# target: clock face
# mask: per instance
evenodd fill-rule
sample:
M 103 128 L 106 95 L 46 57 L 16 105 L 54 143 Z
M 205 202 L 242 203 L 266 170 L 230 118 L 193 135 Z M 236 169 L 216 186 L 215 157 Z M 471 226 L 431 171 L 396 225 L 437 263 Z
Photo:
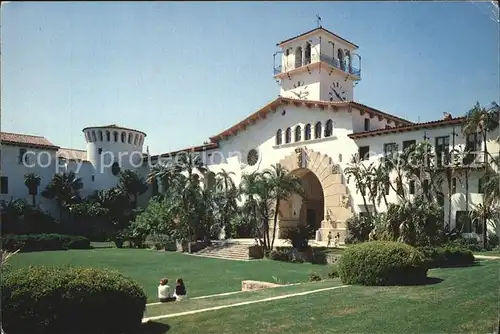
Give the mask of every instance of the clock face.
M 329 95 L 330 97 L 330 101 L 338 100 L 342 101 L 346 101 L 347 96 L 346 92 L 342 85 L 337 81 L 334 81 L 330 87 Z
M 299 90 L 296 92 L 292 91 L 293 94 L 299 99 L 307 99 L 308 94 L 309 96 L 309 91 L 307 91 L 307 86 L 304 86 L 303 89 Z

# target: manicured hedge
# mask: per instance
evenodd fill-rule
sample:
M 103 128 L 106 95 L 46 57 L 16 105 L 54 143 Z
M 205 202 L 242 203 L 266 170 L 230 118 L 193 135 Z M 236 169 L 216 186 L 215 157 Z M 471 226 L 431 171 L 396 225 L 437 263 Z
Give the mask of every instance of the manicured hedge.
M 3 328 L 8 334 L 25 333 L 90 333 L 94 334 L 115 333 L 125 333 L 136 331 L 142 320 L 146 302 L 146 296 L 141 287 L 134 281 L 117 272 L 104 269 L 66 267 L 33 267 L 21 269 L 7 274 L 2 280 L 1 285 L 2 316 Z
M 322 247 L 314 248 L 309 246 L 309 247 L 301 249 L 300 250 L 293 247 L 288 247 L 277 247 L 273 250 L 269 252 L 269 259 L 274 260 L 286 262 L 303 263 L 307 262 L 315 264 L 326 264 L 327 262 L 325 250 L 328 249 Z
M 427 273 L 427 268 L 425 264 L 423 254 L 415 248 L 404 243 L 383 241 L 374 241 L 354 245 L 346 249 L 339 261 L 338 268 L 341 280 L 345 284 L 374 285 L 400 285 L 420 283 L 426 279 Z
M 475 259 L 472 252 L 468 249 L 460 247 L 447 246 L 442 248 L 423 247 L 418 249 L 423 253 L 428 268 L 448 267 L 457 266 L 466 266 L 474 264 Z
M 53 250 L 80 249 L 90 249 L 90 241 L 87 237 L 55 234 L 29 234 L 27 235 L 7 235 L 2 237 L 2 249 L 10 251 L 14 251 L 18 249 L 22 252 L 42 251 Z

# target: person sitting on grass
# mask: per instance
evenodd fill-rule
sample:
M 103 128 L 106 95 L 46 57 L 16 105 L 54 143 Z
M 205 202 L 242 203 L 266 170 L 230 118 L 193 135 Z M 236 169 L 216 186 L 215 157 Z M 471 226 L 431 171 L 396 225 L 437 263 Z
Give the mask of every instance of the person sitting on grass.
M 186 298 L 187 294 L 187 292 L 184 284 L 182 278 L 178 278 L 176 284 L 175 291 L 173 296 L 175 297 L 177 301 L 180 301 Z
M 160 302 L 167 302 L 175 300 L 176 299 L 171 296 L 170 287 L 166 284 L 168 283 L 168 279 L 165 278 L 160 280 L 160 284 L 158 287 L 158 297 Z

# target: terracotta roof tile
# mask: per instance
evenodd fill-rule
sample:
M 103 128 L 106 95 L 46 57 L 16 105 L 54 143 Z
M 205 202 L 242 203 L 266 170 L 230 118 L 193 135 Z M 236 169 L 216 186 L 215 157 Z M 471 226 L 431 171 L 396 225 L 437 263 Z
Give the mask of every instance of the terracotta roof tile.
M 57 153 L 57 157 L 62 157 L 70 160 L 83 161 L 88 161 L 87 158 L 87 154 L 86 150 L 73 149 L 67 148 L 60 148 Z
M 56 150 L 60 147 L 56 146 L 44 137 L 31 135 L 22 134 L 5 132 L 0 132 L 0 136 L 2 144 L 6 144 L 24 146 L 45 148 L 50 149 Z
M 420 129 L 453 125 L 459 124 L 463 123 L 466 117 L 459 117 L 455 118 L 418 123 L 396 127 L 389 128 L 385 129 L 381 129 L 369 131 L 353 133 L 348 135 L 349 137 L 353 139 L 369 137 L 382 135 L 403 132 L 416 131 Z
M 83 129 L 81 130 L 83 131 L 91 129 L 111 129 L 109 128 L 120 130 L 133 131 L 141 133 L 146 137 L 147 135 L 145 132 L 135 129 L 119 126 L 115 124 L 109 124 L 111 125 L 97 126 L 92 126 L 86 127 Z
M 177 154 L 183 152 L 201 152 L 217 148 L 219 147 L 217 143 L 207 143 L 209 144 L 205 144 L 188 148 L 170 152 L 152 156 L 149 159 L 156 160 L 161 157 L 164 158 L 175 156 Z M 149 158 L 145 155 L 144 160 L 146 160 Z

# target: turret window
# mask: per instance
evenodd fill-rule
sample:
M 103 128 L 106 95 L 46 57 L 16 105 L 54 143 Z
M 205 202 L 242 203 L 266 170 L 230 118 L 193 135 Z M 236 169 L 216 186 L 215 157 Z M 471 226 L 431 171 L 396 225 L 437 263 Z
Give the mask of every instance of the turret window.
M 124 143 L 126 142 L 126 136 L 125 132 L 122 132 L 121 135 L 121 142 Z
M 129 133 L 128 136 L 128 144 L 132 144 L 132 133 Z
M 117 142 L 118 142 L 118 132 L 114 131 L 113 133 L 114 141 Z
M 328 137 L 332 136 L 333 132 L 333 124 L 332 120 L 328 120 L 326 123 L 325 130 L 325 137 Z
M 306 65 L 311 63 L 311 44 L 308 42 L 306 43 L 304 59 L 304 64 Z
M 99 136 L 99 139 L 102 143 L 103 139 L 103 135 L 102 131 L 100 131 L 98 132 Z
M 106 136 L 108 143 L 110 140 L 110 131 L 106 131 Z
M 93 142 L 97 141 L 97 139 L 95 131 L 92 131 L 92 140 Z
M 302 49 L 300 46 L 296 48 L 295 55 L 295 68 L 298 68 L 302 66 Z
M 137 145 L 138 143 L 138 137 L 137 133 L 134 137 L 134 145 Z

